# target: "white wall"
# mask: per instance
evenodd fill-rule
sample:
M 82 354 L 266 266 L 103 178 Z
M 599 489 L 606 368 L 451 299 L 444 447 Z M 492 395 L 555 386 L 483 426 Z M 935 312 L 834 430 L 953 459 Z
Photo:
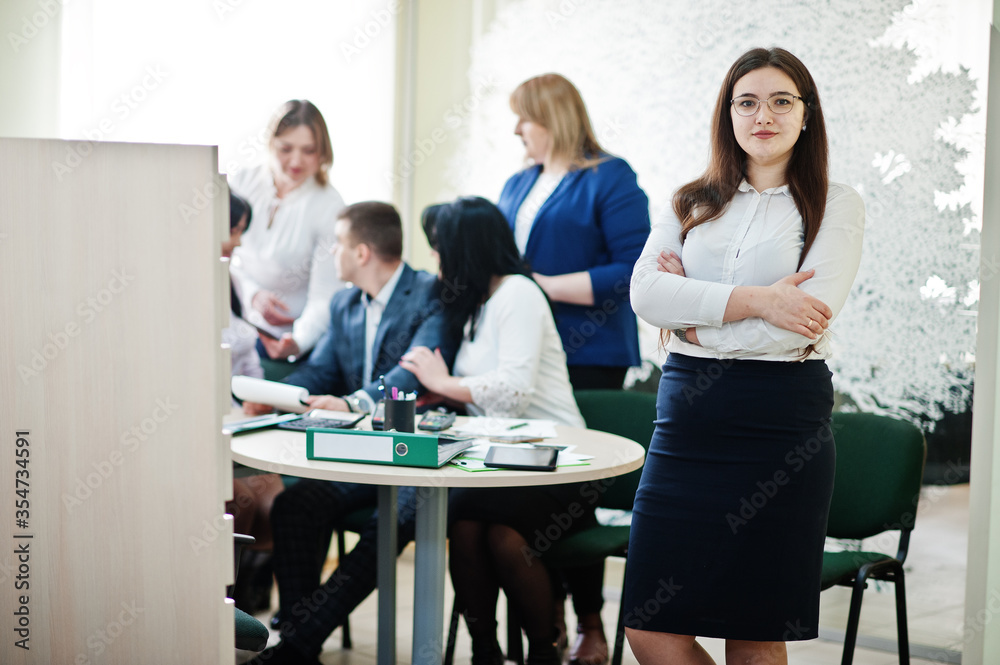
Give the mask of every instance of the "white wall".
M 2 40 L 0 47 L 0 96 L 4 101 L 0 106 L 0 137 L 55 137 L 58 132 L 60 38 L 61 32 L 62 11 L 58 2 L 46 3 L 45 10 L 36 0 L 4 0 L 0 5 L 0 33 Z

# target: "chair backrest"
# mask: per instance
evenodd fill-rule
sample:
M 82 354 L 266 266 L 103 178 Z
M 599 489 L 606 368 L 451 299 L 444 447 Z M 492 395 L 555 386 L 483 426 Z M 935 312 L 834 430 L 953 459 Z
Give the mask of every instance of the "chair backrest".
M 836 447 L 836 473 L 827 532 L 828 537 L 850 539 L 868 538 L 884 531 L 897 530 L 908 533 L 914 525 L 926 454 L 926 445 L 921 431 L 911 423 L 870 413 L 838 413 L 833 414 L 833 431 Z
M 588 428 L 618 435 L 635 441 L 647 450 L 655 427 L 656 409 L 656 395 L 652 393 L 620 390 L 581 390 L 575 392 L 576 401 Z M 622 476 L 617 477 L 610 481 L 599 505 L 606 508 L 631 510 L 641 474 L 641 468 Z

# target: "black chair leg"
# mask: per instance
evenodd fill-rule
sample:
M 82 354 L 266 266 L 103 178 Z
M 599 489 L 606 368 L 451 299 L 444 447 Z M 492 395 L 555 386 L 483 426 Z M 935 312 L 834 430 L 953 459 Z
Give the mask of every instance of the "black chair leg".
M 349 617 L 345 617 L 342 627 L 342 648 L 346 650 L 352 649 L 352 642 L 350 634 L 350 626 Z M 337 529 L 337 546 L 338 566 L 346 550 L 344 531 L 341 529 Z
M 624 597 L 623 595 L 620 604 L 613 654 L 611 665 L 622 665 L 623 651 L 625 639 L 624 626 Z
M 895 572 L 894 570 L 895 583 L 898 647 L 899 661 L 900 665 L 909 665 L 910 659 L 909 655 L 908 634 L 904 575 L 902 566 L 901 564 Z
M 853 588 L 847 626 L 844 638 L 844 648 L 841 665 L 852 665 L 853 658 L 859 626 L 861 605 L 864 591 L 866 587 L 867 571 L 863 568 L 857 575 Z
M 459 614 L 457 611 L 457 601 L 453 601 L 447 639 L 443 661 L 443 665 L 453 665 L 454 653 L 456 645 L 459 620 Z

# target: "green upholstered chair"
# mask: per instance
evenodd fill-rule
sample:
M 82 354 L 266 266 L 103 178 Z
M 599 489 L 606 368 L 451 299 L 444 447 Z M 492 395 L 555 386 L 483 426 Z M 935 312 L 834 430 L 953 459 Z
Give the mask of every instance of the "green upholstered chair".
M 235 621 L 235 648 L 245 650 L 260 652 L 266 647 L 269 634 L 265 626 L 251 615 L 238 608 L 234 607 Z
M 299 365 L 282 360 L 273 360 L 266 358 L 261 358 L 260 362 L 264 373 L 264 379 L 272 381 L 280 381 L 289 375 L 299 367 Z
M 925 442 L 921 431 L 910 423 L 869 413 L 834 413 L 833 428 L 837 454 L 835 482 L 827 533 L 830 538 L 860 540 L 891 531 L 900 531 L 897 555 L 858 551 L 826 551 L 823 559 L 822 590 L 839 585 L 853 588 L 841 665 L 851 665 L 857 637 L 863 593 L 869 579 L 894 582 L 895 591 L 899 663 L 909 664 L 909 654 L 903 565 L 915 519 L 926 454 Z
M 644 392 L 615 390 L 582 390 L 575 393 L 577 403 L 588 428 L 611 433 L 636 441 L 647 450 L 655 427 L 656 409 L 656 394 Z M 551 568 L 567 568 L 591 565 L 612 556 L 625 557 L 629 539 L 629 526 L 606 526 L 598 525 L 558 540 L 545 554 L 545 564 Z M 628 474 L 600 482 L 604 489 L 598 507 L 631 511 L 642 470 L 638 469 Z M 523 662 L 523 647 L 516 617 L 508 613 L 508 660 Z M 620 604 L 612 665 L 621 665 L 624 641 L 623 600 Z M 451 665 L 459 614 L 453 609 L 444 665 Z
M 234 606 L 235 624 L 235 648 L 259 652 L 265 648 L 268 640 L 268 631 L 262 623 L 249 614 Z M 234 584 L 239 571 L 239 564 L 243 548 L 254 543 L 255 539 L 250 536 L 239 534 L 234 534 Z M 227 587 L 227 594 L 232 597 L 232 587 Z
M 656 411 L 656 394 L 646 392 L 602 390 L 576 391 L 576 400 L 588 428 L 612 433 L 635 441 L 647 450 L 655 427 Z M 630 526 L 606 526 L 598 525 L 557 541 L 546 555 L 546 564 L 553 568 L 567 568 L 591 565 L 612 556 L 626 557 Z M 642 470 L 638 469 L 625 475 L 603 481 L 606 487 L 599 504 L 603 508 L 631 511 Z M 611 665 L 621 665 L 624 640 L 624 596 L 622 593 Z

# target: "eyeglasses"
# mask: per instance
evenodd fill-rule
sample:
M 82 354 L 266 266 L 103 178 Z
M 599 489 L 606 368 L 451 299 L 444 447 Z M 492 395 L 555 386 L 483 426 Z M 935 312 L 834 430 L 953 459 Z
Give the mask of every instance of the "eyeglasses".
M 799 96 L 788 94 L 776 94 L 766 99 L 767 105 L 771 112 L 778 114 L 785 114 L 791 111 L 796 99 L 802 100 Z M 737 114 L 743 116 L 752 116 L 757 113 L 762 101 L 753 96 L 745 95 L 730 100 Z

